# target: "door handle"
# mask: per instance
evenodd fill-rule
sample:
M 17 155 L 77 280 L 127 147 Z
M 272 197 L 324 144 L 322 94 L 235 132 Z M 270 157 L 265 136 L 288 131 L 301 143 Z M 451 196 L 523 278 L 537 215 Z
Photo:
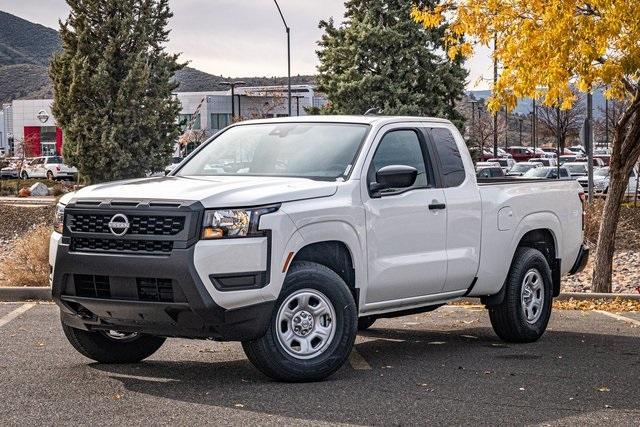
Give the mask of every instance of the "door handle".
M 446 209 L 446 204 L 444 203 L 437 203 L 435 200 L 434 202 L 436 203 L 432 203 L 428 205 L 428 208 L 431 210 L 442 210 Z

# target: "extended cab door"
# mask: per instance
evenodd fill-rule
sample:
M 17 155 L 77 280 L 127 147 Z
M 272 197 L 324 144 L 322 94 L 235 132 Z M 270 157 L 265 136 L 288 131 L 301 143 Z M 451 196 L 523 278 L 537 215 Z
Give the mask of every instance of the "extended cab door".
M 404 303 L 410 303 L 412 299 L 440 292 L 444 285 L 447 271 L 446 242 L 447 219 L 442 188 L 436 188 L 433 171 L 426 144 L 426 134 L 422 130 L 404 125 L 389 125 L 380 131 L 367 157 L 362 178 L 362 194 L 366 217 L 368 278 L 365 300 L 366 304 L 372 304 L 400 300 Z M 376 171 L 388 165 L 408 165 L 418 170 L 417 178 L 412 187 L 386 190 L 377 197 L 370 189 L 370 184 L 375 181 Z M 384 308 L 386 304 L 376 304 L 377 308 Z
M 468 289 L 473 283 L 479 267 L 482 219 L 482 210 L 480 194 L 473 168 L 473 163 L 465 144 L 459 132 L 449 125 L 441 124 L 434 124 L 426 130 L 429 136 L 429 142 L 433 147 L 431 151 L 435 154 L 436 159 L 433 163 L 437 171 L 437 185 L 444 190 L 447 217 L 446 252 L 448 261 L 446 281 L 443 292 L 453 292 Z M 485 256 L 498 256 L 495 254 L 488 254 Z

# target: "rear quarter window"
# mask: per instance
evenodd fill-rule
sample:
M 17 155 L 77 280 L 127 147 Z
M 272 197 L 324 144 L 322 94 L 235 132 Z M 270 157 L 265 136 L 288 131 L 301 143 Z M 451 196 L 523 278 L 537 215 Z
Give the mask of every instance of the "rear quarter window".
M 443 180 L 444 187 L 456 187 L 463 183 L 466 174 L 463 162 L 454 137 L 451 131 L 445 128 L 431 128 L 430 133 L 434 143 L 440 162 L 440 167 Z

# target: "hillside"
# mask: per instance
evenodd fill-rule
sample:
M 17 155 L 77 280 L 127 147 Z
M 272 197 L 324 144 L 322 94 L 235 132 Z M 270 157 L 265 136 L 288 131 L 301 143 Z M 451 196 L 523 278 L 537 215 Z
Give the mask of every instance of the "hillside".
M 49 98 L 53 96 L 47 68 L 52 56 L 61 46 L 57 31 L 28 21 L 7 13 L 0 11 L 0 103 L 10 102 L 11 100 L 25 98 Z M 187 67 L 177 73 L 175 77 L 179 84 L 178 91 L 186 92 L 224 90 L 228 88 L 218 83 L 230 78 L 206 73 L 193 68 Z M 278 85 L 285 85 L 288 80 L 284 77 L 246 77 L 241 79 L 249 86 Z M 292 76 L 292 84 L 312 84 L 315 76 Z
M 176 74 L 176 79 L 180 84 L 177 90 L 183 92 L 211 91 L 218 90 L 226 90 L 229 86 L 220 85 L 219 83 L 226 80 L 241 80 L 245 82 L 247 86 L 287 85 L 287 77 L 254 77 L 232 78 L 209 74 L 190 67 L 187 67 Z M 292 84 L 314 84 L 314 76 L 302 76 L 292 76 Z
M 0 11 L 0 66 L 20 64 L 30 64 L 43 66 L 47 66 L 53 53 L 60 49 L 60 42 L 57 31 L 38 24 L 33 23 L 10 14 Z

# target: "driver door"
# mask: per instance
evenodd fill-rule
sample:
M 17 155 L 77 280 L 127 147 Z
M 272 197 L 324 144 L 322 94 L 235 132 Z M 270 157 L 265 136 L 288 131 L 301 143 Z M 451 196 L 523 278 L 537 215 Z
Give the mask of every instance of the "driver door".
M 445 284 L 447 264 L 446 245 L 446 226 L 447 216 L 443 188 L 436 188 L 433 171 L 428 156 L 425 135 L 419 128 L 395 127 L 391 126 L 380 132 L 382 136 L 378 137 L 368 157 L 362 183 L 366 223 L 367 242 L 368 284 L 365 297 L 365 304 L 373 304 L 374 308 L 392 305 L 394 300 L 402 300 L 405 304 L 415 298 L 418 303 L 421 297 L 441 292 Z M 419 171 L 417 178 L 412 187 L 386 190 L 377 197 L 370 190 L 370 184 L 375 181 L 376 171 L 388 165 L 410 165 Z

